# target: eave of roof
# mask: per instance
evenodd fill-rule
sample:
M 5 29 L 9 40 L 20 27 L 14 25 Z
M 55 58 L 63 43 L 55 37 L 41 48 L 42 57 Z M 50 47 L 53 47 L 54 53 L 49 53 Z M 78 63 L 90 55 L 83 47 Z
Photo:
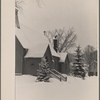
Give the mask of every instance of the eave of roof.
M 59 53 L 60 57 L 60 61 L 58 62 L 65 62 L 66 56 L 67 58 L 68 53 Z
M 31 47 L 29 49 L 27 53 L 24 58 L 39 58 L 43 57 L 47 49 L 48 45 L 47 43 L 41 43 L 39 44 L 35 44 Z
M 60 58 L 60 57 L 59 53 L 56 52 L 53 47 L 49 44 L 52 56 L 54 56 Z

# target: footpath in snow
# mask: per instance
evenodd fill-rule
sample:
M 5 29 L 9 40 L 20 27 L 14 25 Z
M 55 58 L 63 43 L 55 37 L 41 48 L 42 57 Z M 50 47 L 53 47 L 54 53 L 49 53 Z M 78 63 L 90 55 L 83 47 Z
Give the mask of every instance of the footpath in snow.
M 67 76 L 67 82 L 61 82 L 58 80 L 54 78 L 50 78 L 50 82 L 36 82 L 36 78 L 35 76 L 27 75 L 23 75 L 21 76 L 16 76 L 16 90 L 15 88 L 16 94 L 15 93 L 16 97 L 16 100 L 99 100 L 98 97 L 98 77 L 95 76 L 91 77 L 86 77 L 85 80 L 83 80 L 80 78 L 69 76 Z

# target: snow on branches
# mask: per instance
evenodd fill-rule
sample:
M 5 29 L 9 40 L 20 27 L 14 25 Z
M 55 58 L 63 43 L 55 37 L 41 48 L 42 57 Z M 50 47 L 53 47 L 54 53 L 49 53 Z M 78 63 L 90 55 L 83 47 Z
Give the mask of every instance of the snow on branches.
M 37 73 L 38 77 L 37 75 L 37 81 L 40 81 L 49 82 L 50 74 L 49 69 L 49 65 L 44 56 L 42 59 L 41 57 L 41 62 L 39 64 L 39 70 L 37 70 Z

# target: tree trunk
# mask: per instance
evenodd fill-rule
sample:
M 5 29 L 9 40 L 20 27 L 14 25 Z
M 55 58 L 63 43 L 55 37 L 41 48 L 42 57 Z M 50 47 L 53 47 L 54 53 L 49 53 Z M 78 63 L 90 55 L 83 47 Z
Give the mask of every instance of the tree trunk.
M 20 26 L 18 16 L 18 9 L 15 9 L 15 26 L 20 29 Z

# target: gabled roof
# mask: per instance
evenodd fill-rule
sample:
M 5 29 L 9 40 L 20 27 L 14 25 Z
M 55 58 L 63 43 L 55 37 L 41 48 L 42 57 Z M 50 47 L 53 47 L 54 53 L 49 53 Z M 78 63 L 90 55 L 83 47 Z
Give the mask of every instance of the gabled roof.
M 54 56 L 60 58 L 60 55 L 55 51 L 53 47 L 49 44 L 52 56 Z
M 38 32 L 34 31 L 34 29 L 32 29 L 29 27 L 25 25 L 21 24 L 20 25 L 20 29 L 16 28 L 15 33 L 17 34 L 15 34 L 18 39 L 23 47 L 23 48 L 27 48 L 31 47 L 34 43 L 49 43 L 48 40 L 44 35 L 44 34 L 41 33 L 41 34 Z
M 25 54 L 25 58 L 36 58 L 43 57 L 46 51 L 48 46 L 50 47 L 50 49 L 52 56 L 59 57 L 61 56 L 57 53 L 56 52 L 48 43 L 39 43 L 37 44 L 33 44 L 33 46 L 29 48 L 29 49 L 26 55 Z
M 29 48 L 30 47 L 30 43 L 29 42 L 23 33 L 21 29 L 16 28 L 15 30 L 16 34 L 16 36 L 19 41 L 23 47 L 24 48 Z
M 60 57 L 60 62 L 65 62 L 65 60 L 68 54 L 66 53 L 59 53 Z
M 27 53 L 24 58 L 38 58 L 43 57 L 46 51 L 48 46 L 50 46 L 46 43 L 42 43 L 38 44 L 35 44 L 31 47 L 29 49 Z
M 39 56 L 42 56 L 43 54 L 43 50 L 45 52 L 44 48 L 45 50 L 45 45 L 46 47 L 48 43 L 51 51 L 52 56 L 59 57 L 60 57 L 58 53 L 56 53 L 56 52 L 53 48 L 49 43 L 48 39 L 42 34 L 43 35 L 39 35 L 39 33 L 38 33 L 27 26 L 22 24 L 20 24 L 20 25 L 21 28 L 19 30 L 17 27 L 15 33 L 16 31 L 16 36 L 20 42 L 24 49 L 25 48 L 29 49 L 29 51 L 28 53 L 30 53 L 26 56 L 28 57 L 29 56 L 33 56 L 31 55 L 34 50 L 34 54 L 37 53 L 36 55 L 33 55 L 37 57 Z

